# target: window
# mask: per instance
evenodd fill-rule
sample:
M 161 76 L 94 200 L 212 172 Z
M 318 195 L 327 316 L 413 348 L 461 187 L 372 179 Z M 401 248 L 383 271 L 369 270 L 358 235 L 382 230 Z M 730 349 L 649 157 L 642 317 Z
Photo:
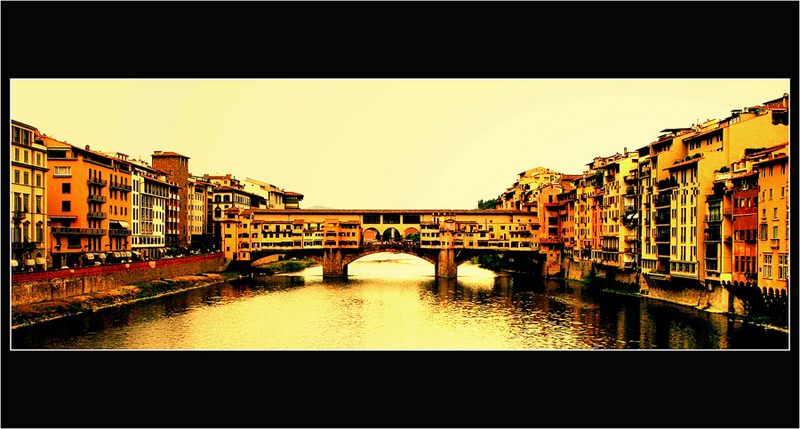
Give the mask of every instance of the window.
M 774 226 L 773 227 L 773 239 L 778 239 L 778 226 L 776 225 Z
M 26 150 L 24 151 L 23 152 L 23 161 L 24 163 L 28 163 L 28 151 Z
M 780 197 L 781 199 L 785 198 L 785 187 L 782 186 L 781 189 L 781 193 Z
M 15 161 L 19 161 L 19 148 L 15 148 L 14 151 L 14 159 Z M 14 130 L 17 131 L 17 129 Z
M 767 224 L 761 224 L 760 227 L 760 239 L 762 240 L 766 240 L 767 238 Z
M 773 190 L 770 186 L 769 191 L 769 200 L 772 200 L 773 198 Z
M 788 254 L 780 254 L 779 257 L 779 263 L 778 267 L 779 271 L 778 274 L 778 278 L 784 280 L 788 279 Z
M 37 153 L 36 156 L 36 165 L 40 166 L 42 165 L 42 161 L 41 154 Z
M 71 211 L 71 202 L 69 201 L 62 201 L 61 206 L 61 210 L 65 212 L 67 212 Z
M 13 174 L 14 174 L 13 184 L 14 183 L 20 183 L 20 174 L 19 170 L 14 170 Z
M 35 177 L 36 183 L 35 183 L 37 187 L 42 187 L 42 180 L 41 182 L 42 175 L 37 173 Z
M 42 213 L 42 196 L 36 196 L 36 213 Z
M 61 190 L 62 194 L 70 194 L 71 192 L 71 184 L 69 183 L 62 183 Z
M 29 183 L 29 172 L 25 171 L 24 173 L 23 171 L 23 184 L 28 185 Z
M 778 208 L 776 207 L 774 208 L 773 209 L 773 218 L 774 220 L 778 220 Z
M 71 177 L 71 167 L 69 166 L 56 166 L 53 171 L 54 173 L 54 177 Z
M 772 264 L 772 254 L 764 254 L 763 256 L 763 260 L 762 275 L 764 278 L 771 279 L 772 277 L 772 270 L 771 272 Z

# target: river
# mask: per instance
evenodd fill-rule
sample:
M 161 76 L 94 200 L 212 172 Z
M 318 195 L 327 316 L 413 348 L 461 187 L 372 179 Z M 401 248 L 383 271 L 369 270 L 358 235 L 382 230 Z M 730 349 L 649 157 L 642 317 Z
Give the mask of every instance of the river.
M 789 334 L 678 305 L 590 289 L 580 283 L 502 276 L 469 263 L 459 266 L 458 279 L 434 279 L 432 264 L 406 255 L 376 254 L 350 264 L 347 280 L 323 280 L 320 267 L 313 267 L 292 275 L 266 276 L 225 283 L 150 300 L 16 329 L 12 332 L 12 349 L 50 349 L 317 350 L 428 350 L 449 349 L 468 350 L 661 349 L 788 349 Z

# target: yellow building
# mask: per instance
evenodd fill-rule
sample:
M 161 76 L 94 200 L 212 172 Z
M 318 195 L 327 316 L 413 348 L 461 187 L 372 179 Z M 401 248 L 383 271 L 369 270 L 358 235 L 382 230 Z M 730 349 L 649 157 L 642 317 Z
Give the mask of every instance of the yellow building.
M 11 231 L 11 246 L 12 256 L 11 265 L 13 270 L 43 270 L 47 268 L 49 259 L 47 228 L 47 202 L 46 175 L 48 171 L 47 151 L 41 136 L 35 127 L 12 120 L 11 125 Z
M 788 142 L 768 149 L 760 154 L 764 157 L 753 165 L 758 170 L 758 184 L 759 188 L 758 211 L 759 232 L 758 249 L 758 286 L 768 294 L 788 294 L 789 240 L 789 169 Z
M 676 279 L 682 278 L 700 282 L 710 289 L 724 280 L 721 270 L 731 258 L 731 246 L 717 239 L 706 240 L 705 232 L 718 226 L 718 219 L 707 216 L 708 197 L 715 199 L 714 186 L 719 170 L 743 158 L 754 148 L 773 146 L 788 141 L 788 127 L 782 121 L 781 113 L 788 104 L 788 98 L 770 101 L 775 108 L 759 106 L 733 111 L 729 117 L 719 121 L 711 120 L 693 126 L 691 130 L 683 129 L 663 130 L 669 133 L 651 145 L 650 160 L 652 171 L 658 171 L 656 202 L 652 206 L 656 211 L 653 215 L 658 262 L 654 271 L 646 261 L 652 254 L 651 246 L 641 259 L 651 269 L 648 278 L 666 280 L 663 274 L 668 268 L 669 275 Z M 669 250 L 669 266 L 663 267 L 665 247 Z
M 515 210 L 536 211 L 537 203 L 539 200 L 539 190 L 544 186 L 550 184 L 558 184 L 561 179 L 561 173 L 544 167 L 538 167 L 519 173 L 517 181 L 496 199 L 499 203 L 496 209 L 509 210 Z

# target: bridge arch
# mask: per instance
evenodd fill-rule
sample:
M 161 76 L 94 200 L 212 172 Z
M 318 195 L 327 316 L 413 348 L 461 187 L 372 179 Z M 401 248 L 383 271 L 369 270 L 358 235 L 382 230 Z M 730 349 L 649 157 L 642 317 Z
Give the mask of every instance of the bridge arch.
M 374 249 L 370 249 L 359 252 L 355 254 L 351 254 L 344 258 L 344 263 L 347 264 L 354 262 L 366 256 L 379 253 L 403 254 L 413 256 L 435 265 L 437 263 L 437 259 L 432 255 L 412 251 L 403 249 L 387 248 L 378 248 Z

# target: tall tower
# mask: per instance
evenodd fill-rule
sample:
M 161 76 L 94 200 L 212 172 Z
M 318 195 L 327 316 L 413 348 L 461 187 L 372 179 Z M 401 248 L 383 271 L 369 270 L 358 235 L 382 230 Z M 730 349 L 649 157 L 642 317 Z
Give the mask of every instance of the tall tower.
M 188 165 L 189 157 L 173 152 L 169 152 L 155 151 L 152 155 L 152 166 L 156 169 L 165 172 L 169 174 L 168 180 L 175 182 L 178 186 L 178 248 L 183 249 L 189 248 L 191 239 L 191 234 L 189 230 L 188 215 L 188 197 L 187 192 L 188 186 L 189 172 Z

